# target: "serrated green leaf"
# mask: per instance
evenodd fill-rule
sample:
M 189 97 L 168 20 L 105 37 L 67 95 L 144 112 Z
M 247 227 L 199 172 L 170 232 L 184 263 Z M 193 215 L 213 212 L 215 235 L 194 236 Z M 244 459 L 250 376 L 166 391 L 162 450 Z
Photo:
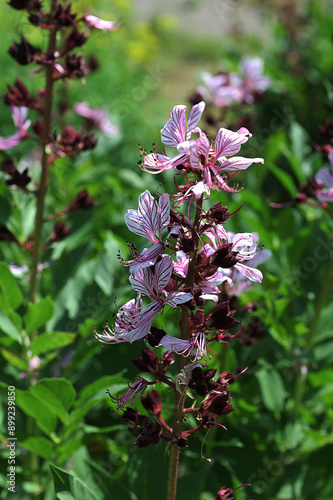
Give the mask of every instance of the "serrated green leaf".
M 52 441 L 46 438 L 42 437 L 29 437 L 20 443 L 24 448 L 33 453 L 45 459 L 49 459 L 52 454 L 54 445 Z
M 57 331 L 53 332 L 47 332 L 39 335 L 36 339 L 31 342 L 31 350 L 33 355 L 37 355 L 51 351 L 69 345 L 75 341 L 76 334 L 67 332 L 60 332 Z
M 23 301 L 23 297 L 14 277 L 11 273 L 8 265 L 3 262 L 0 262 L 0 306 L 5 312 L 9 312 L 18 308 Z
M 54 313 L 54 304 L 50 297 L 44 297 L 39 303 L 35 304 L 28 303 L 28 307 L 27 312 L 24 317 L 26 332 L 30 333 L 37 330 L 48 322 L 52 317 Z

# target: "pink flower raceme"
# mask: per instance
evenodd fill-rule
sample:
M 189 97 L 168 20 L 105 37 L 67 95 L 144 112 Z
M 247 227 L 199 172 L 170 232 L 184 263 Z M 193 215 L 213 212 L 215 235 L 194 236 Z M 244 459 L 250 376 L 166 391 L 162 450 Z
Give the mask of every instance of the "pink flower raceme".
M 166 292 L 165 289 L 169 282 L 173 269 L 171 256 L 165 255 L 161 259 L 154 267 L 154 271 L 150 268 L 141 269 L 134 275 L 130 276 L 130 282 L 134 290 L 138 292 L 138 297 L 136 301 L 132 300 L 127 303 L 119 309 L 115 323 L 114 330 L 107 326 L 102 335 L 96 334 L 99 340 L 106 343 L 123 342 L 127 341 L 130 342 L 140 340 L 148 335 L 154 319 L 156 315 L 162 311 L 165 306 L 169 306 L 175 308 L 179 305 L 187 302 L 192 299 L 192 294 L 179 291 Z M 143 307 L 141 299 L 142 294 L 153 300 L 148 306 Z
M 197 125 L 204 109 L 206 103 L 202 102 L 193 106 L 186 122 L 186 106 L 174 106 L 170 119 L 161 132 L 161 141 L 167 146 L 176 147 L 179 154 L 172 158 L 164 155 L 160 155 L 155 152 L 144 156 L 142 168 L 146 172 L 157 173 L 167 170 L 174 170 L 194 173 L 200 180 L 189 188 L 184 196 L 193 195 L 199 199 L 204 192 L 210 195 L 210 189 L 223 189 L 227 191 L 234 191 L 228 185 L 224 178 L 227 172 L 236 172 L 247 168 L 253 163 L 263 163 L 263 158 L 255 158 L 251 159 L 240 157 L 226 158 L 239 152 L 240 147 L 252 137 L 249 131 L 244 127 L 235 132 L 222 128 L 218 132 L 213 146 L 207 137 Z M 199 138 L 191 139 L 192 133 L 199 133 Z
M 13 121 L 18 130 L 11 136 L 4 138 L 0 136 L 0 150 L 6 150 L 11 149 L 16 146 L 21 142 L 28 137 L 27 131 L 31 123 L 31 120 L 26 120 L 28 109 L 27 107 L 21 107 L 11 106 Z
M 318 171 L 315 177 L 316 182 L 322 185 L 322 188 L 316 190 L 316 198 L 321 202 L 333 202 L 333 150 L 331 150 L 328 155 L 328 158 L 330 163 L 330 167 L 324 167 Z

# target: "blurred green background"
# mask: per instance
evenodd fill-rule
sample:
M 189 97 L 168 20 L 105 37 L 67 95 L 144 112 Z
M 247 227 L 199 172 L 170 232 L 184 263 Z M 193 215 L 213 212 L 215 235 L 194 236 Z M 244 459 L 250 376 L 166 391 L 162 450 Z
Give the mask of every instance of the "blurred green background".
M 152 500 L 165 497 L 167 454 L 163 443 L 143 450 L 136 449 L 120 415 L 112 411 L 106 389 L 115 394 L 137 375 L 129 360 L 139 356 L 144 343 L 101 347 L 90 331 L 112 321 L 116 308 L 134 296 L 125 270 L 116 259 L 117 250 L 127 259 L 126 239 L 132 238 L 139 249 L 142 242 L 128 232 L 123 218 L 128 208 L 137 208 L 137 197 L 147 188 L 155 195 L 175 189 L 171 175 L 152 176 L 139 171 L 139 143 L 149 151 L 154 143 L 161 152 L 160 132 L 175 104 L 189 104 L 189 97 L 201 83 L 201 72 L 238 71 L 242 55 L 261 56 L 272 85 L 262 101 L 248 108 L 234 110 L 233 120 L 251 119 L 252 142 L 242 148 L 241 155 L 264 157 L 265 165 L 254 165 L 236 180 L 246 188 L 235 195 L 213 192 L 210 205 L 222 201 L 233 212 L 243 203 L 243 209 L 228 221 L 228 230 L 259 232 L 260 242 L 274 254 L 262 267 L 264 281 L 239 298 L 242 311 L 238 317 L 247 325 L 246 305 L 252 301 L 256 306 L 251 318 L 257 318 L 266 335 L 251 345 L 236 339 L 226 346 L 219 345 L 210 364 L 221 371 L 249 367 L 231 388 L 235 411 L 222 420 L 228 431 L 216 427 L 209 433 L 201 451 L 204 435 L 182 451 L 179 482 L 179 499 L 213 500 L 222 484 L 235 488 L 241 484 L 252 483 L 234 493 L 236 500 L 331 500 L 333 496 L 331 465 L 333 458 L 333 390 L 332 221 L 326 210 L 305 204 L 276 210 L 271 202 L 288 202 L 296 196 L 299 188 L 326 163 L 313 144 L 324 144 L 317 127 L 332 116 L 332 47 L 333 5 L 328 1 L 200 1 L 184 1 L 149 11 L 145 2 L 87 0 L 74 2 L 72 10 L 122 22 L 123 29 L 106 34 L 96 29 L 80 52 L 97 57 L 101 66 L 83 81 L 73 80 L 65 87 L 59 83 L 56 103 L 65 92 L 73 103 L 86 100 L 91 106 L 106 107 L 121 133 L 111 140 L 99 132 L 97 149 L 74 158 L 59 159 L 52 168 L 46 208 L 47 215 L 63 210 L 79 191 L 86 188 L 96 203 L 94 209 L 69 213 L 66 220 L 73 233 L 44 253 L 48 266 L 42 273 L 39 305 L 27 304 L 28 276 L 12 277 L 1 267 L 0 334 L 1 358 L 0 455 L 1 471 L 7 468 L 7 385 L 15 385 L 17 409 L 17 494 L 8 493 L 5 474 L 0 475 L 1 498 L 90 499 Z M 18 76 L 31 90 L 41 88 L 44 80 L 29 67 L 21 68 L 6 53 L 11 43 L 22 34 L 35 44 L 46 44 L 39 31 L 28 24 L 26 14 L 9 8 L 4 1 L 0 6 L 0 90 L 3 94 Z M 33 231 L 34 198 L 18 191 L 9 191 L 2 177 L 0 183 L 0 221 L 23 243 Z M 29 370 L 29 350 L 24 343 L 28 331 L 37 327 L 45 336 L 32 346 L 32 354 L 39 357 L 38 382 L 30 385 L 25 375 Z M 30 253 L 12 243 L 0 242 L 1 261 L 8 264 L 29 265 Z M 34 177 L 38 177 L 38 165 L 26 142 L 11 153 L 17 163 L 25 157 Z M 0 136 L 8 136 L 14 131 L 9 108 L 0 103 Z M 156 322 L 170 332 L 177 328 L 178 318 L 169 313 Z M 70 110 L 60 119 L 79 126 L 83 121 Z M 165 420 L 172 414 L 172 395 L 165 389 Z M 35 421 L 33 436 L 28 419 Z M 53 225 L 45 223 L 45 236 Z

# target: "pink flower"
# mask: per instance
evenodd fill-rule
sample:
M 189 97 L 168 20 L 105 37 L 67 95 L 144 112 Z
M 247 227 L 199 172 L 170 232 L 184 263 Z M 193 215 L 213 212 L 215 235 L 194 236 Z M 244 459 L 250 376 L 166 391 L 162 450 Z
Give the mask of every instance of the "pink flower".
M 333 149 L 328 153 L 328 157 L 330 164 L 330 168 L 324 167 L 318 171 L 315 176 L 315 180 L 319 183 L 323 185 L 323 186 L 320 190 L 316 191 L 316 198 L 321 202 L 333 202 Z
M 113 397 L 107 390 L 109 394 L 112 402 L 117 403 L 117 411 L 121 410 L 134 403 L 137 398 L 146 388 L 148 384 L 146 380 L 142 378 L 138 378 L 131 387 L 129 384 L 129 390 L 122 396 Z
M 256 94 L 265 92 L 270 85 L 271 81 L 269 78 L 263 75 L 263 68 L 264 64 L 262 59 L 258 57 L 251 58 L 249 57 L 244 57 L 241 62 L 241 69 L 242 75 L 239 76 L 233 73 L 221 73 L 216 75 L 212 75 L 206 72 L 201 75 L 205 86 L 201 86 L 197 89 L 197 93 L 213 105 L 221 108 L 230 106 L 237 103 L 241 103 L 252 104 L 255 100 Z
M 206 87 L 198 87 L 197 92 L 202 95 L 215 106 L 222 108 L 227 107 L 235 103 L 243 101 L 243 92 L 241 88 L 242 80 L 236 75 L 232 73 L 229 74 L 223 73 L 216 75 L 212 75 L 206 72 L 201 76 Z
M 242 86 L 243 94 L 243 100 L 248 104 L 252 104 L 255 99 L 254 94 L 258 92 L 259 93 L 265 92 L 270 85 L 271 81 L 270 78 L 264 76 L 263 73 L 264 62 L 260 57 L 256 57 L 252 58 L 248 57 L 243 57 L 241 65 L 242 65 L 243 77 L 244 77 Z
M 18 130 L 11 136 L 4 138 L 0 136 L 0 150 L 6 150 L 11 149 L 16 146 L 21 142 L 28 137 L 27 131 L 31 123 L 31 120 L 26 120 L 28 108 L 22 107 L 11 106 L 12 114 L 13 121 Z
M 263 158 L 256 158 L 250 159 L 238 156 L 228 159 L 226 158 L 239 152 L 240 147 L 252 137 L 249 131 L 244 127 L 235 132 L 222 128 L 218 131 L 213 149 L 213 145 L 199 127 L 196 127 L 206 104 L 202 102 L 192 107 L 186 125 L 186 106 L 174 106 L 170 119 L 161 132 L 161 140 L 165 145 L 177 148 L 179 154 L 172 158 L 154 153 L 145 156 L 142 169 L 148 172 L 157 173 L 167 170 L 181 170 L 201 174 L 202 180 L 190 187 L 184 197 L 192 193 L 199 199 L 204 192 L 210 195 L 210 189 L 223 189 L 227 191 L 232 191 L 225 181 L 222 174 L 246 169 L 253 163 L 263 163 Z M 199 133 L 199 138 L 191 140 L 191 133 Z
M 161 340 L 157 346 L 158 347 L 162 346 L 166 348 L 168 350 L 174 352 L 179 355 L 181 355 L 185 354 L 188 350 L 192 348 L 192 346 L 188 340 L 184 340 L 167 335 L 164 335 Z
M 118 24 L 114 21 L 109 21 L 101 19 L 98 17 L 88 14 L 83 15 L 83 20 L 87 26 L 91 28 L 95 28 L 103 30 L 107 30 L 112 31 L 120 29 L 122 26 Z
M 169 282 L 173 270 L 171 257 L 166 254 L 155 266 L 154 272 L 149 268 L 140 269 L 135 275 L 130 277 L 130 281 L 133 289 L 139 293 L 136 301 L 132 300 L 127 303 L 119 309 L 115 323 L 114 331 L 108 325 L 102 334 L 96 334 L 97 339 L 104 343 L 131 342 L 140 340 L 147 336 L 151 328 L 154 319 L 157 314 L 162 311 L 165 306 L 169 306 L 174 308 L 192 299 L 192 294 L 179 291 L 166 292 L 164 289 Z M 153 300 L 147 307 L 142 307 L 141 295 L 143 294 Z
M 170 221 L 170 206 L 169 197 L 165 195 L 160 197 L 159 204 L 147 189 L 139 198 L 138 210 L 129 209 L 125 217 L 125 223 L 130 231 L 149 240 L 154 244 L 150 249 L 146 249 L 138 256 L 134 260 L 123 263 L 131 266 L 131 273 L 135 273 L 140 269 L 154 264 L 157 258 L 165 248 L 165 244 L 162 240 L 162 232 L 168 225 Z
M 222 266 L 221 271 L 233 281 L 234 278 L 233 271 L 236 270 L 243 276 L 251 281 L 261 283 L 263 278 L 262 274 L 259 270 L 242 263 L 245 262 L 249 262 L 259 253 L 256 239 L 252 233 L 239 233 L 235 234 L 231 232 L 227 233 L 222 225 L 218 225 L 215 227 L 210 228 L 203 233 L 211 240 L 212 247 L 215 251 L 215 256 L 223 248 L 227 250 L 234 262 L 226 268 Z
M 91 128 L 95 128 L 101 130 L 105 134 L 109 136 L 113 136 L 119 132 L 119 128 L 110 122 L 108 113 L 105 110 L 97 108 L 90 108 L 86 102 L 81 102 L 74 105 L 73 109 L 78 115 L 82 116 L 88 120 Z
M 218 300 L 218 294 L 222 291 L 217 287 L 225 281 L 227 281 L 231 283 L 231 279 L 222 272 L 218 271 L 194 285 L 194 289 L 198 288 L 202 291 L 201 298 L 204 300 L 213 300 L 216 304 Z M 179 251 L 176 253 L 177 261 L 173 263 L 175 273 L 184 278 L 187 276 L 187 271 L 189 263 L 189 255 L 182 251 Z M 199 255 L 203 254 L 208 257 L 214 253 L 214 249 L 208 244 L 200 249 Z

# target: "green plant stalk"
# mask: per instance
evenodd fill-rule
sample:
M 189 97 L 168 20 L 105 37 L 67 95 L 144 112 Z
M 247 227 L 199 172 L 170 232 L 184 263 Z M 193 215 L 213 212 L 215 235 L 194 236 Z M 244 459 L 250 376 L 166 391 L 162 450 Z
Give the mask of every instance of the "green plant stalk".
M 30 274 L 30 283 L 29 298 L 31 302 L 36 303 L 38 296 L 38 267 L 42 252 L 42 237 L 43 221 L 45 198 L 47 193 L 49 174 L 49 158 L 48 145 L 50 137 L 51 127 L 51 118 L 53 99 L 53 87 L 54 83 L 53 74 L 53 64 L 48 64 L 45 71 L 46 76 L 45 97 L 44 105 L 43 122 L 42 150 L 41 171 L 41 176 L 39 186 L 37 192 L 37 204 L 35 220 L 34 243 Z M 52 54 L 55 50 L 56 46 L 56 39 L 57 29 L 50 31 L 48 49 L 48 53 Z M 36 332 L 32 332 L 32 339 L 36 336 Z
M 45 95 L 43 115 L 42 157 L 41 162 L 41 176 L 39 186 L 37 190 L 37 201 L 35 221 L 34 242 L 30 273 L 30 279 L 29 300 L 36 304 L 38 297 L 38 265 L 40 261 L 42 250 L 42 237 L 43 219 L 45 199 L 47 191 L 49 175 L 49 155 L 47 147 L 49 142 L 51 127 L 51 118 L 53 99 L 53 87 L 54 83 L 53 74 L 53 64 L 48 64 L 45 70 Z M 37 485 L 39 478 L 38 474 L 39 466 L 39 458 L 35 453 L 29 453 L 29 465 L 32 471 L 32 479 Z M 51 54 L 55 52 L 57 30 L 54 29 L 50 31 L 47 53 Z M 27 424 L 27 432 L 29 436 L 36 436 L 38 431 L 34 420 L 29 417 Z M 56 0 L 51 0 L 50 12 L 52 13 L 56 5 Z M 35 331 L 30 334 L 30 341 L 37 337 L 37 332 Z
M 171 447 L 169 461 L 169 467 L 167 483 L 167 500 L 176 500 L 177 484 L 180 449 L 177 444 L 171 444 Z M 199 227 L 201 214 L 202 210 L 203 198 L 200 198 L 196 210 L 193 235 L 194 245 L 194 250 L 191 256 L 186 279 L 186 286 L 193 288 L 195 272 L 196 259 L 197 257 L 199 239 L 197 233 Z M 177 435 L 181 434 L 183 427 L 183 421 L 184 415 L 183 411 L 185 394 L 181 394 L 175 389 L 175 396 L 173 420 L 173 433 Z M 188 339 L 189 331 L 189 311 L 186 306 L 182 306 L 181 329 L 181 339 L 186 340 Z M 179 373 L 189 363 L 186 357 L 181 356 L 179 360 Z

